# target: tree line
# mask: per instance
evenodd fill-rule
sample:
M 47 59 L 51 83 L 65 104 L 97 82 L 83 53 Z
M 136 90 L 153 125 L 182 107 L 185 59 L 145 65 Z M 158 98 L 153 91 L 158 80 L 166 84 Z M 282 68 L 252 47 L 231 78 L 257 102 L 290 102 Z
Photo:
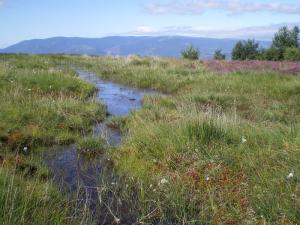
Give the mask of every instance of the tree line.
M 290 29 L 286 26 L 280 28 L 273 38 L 272 43 L 270 48 L 264 48 L 260 47 L 259 43 L 254 40 L 249 39 L 245 41 L 238 41 L 232 51 L 231 58 L 233 60 L 265 60 L 280 61 L 285 60 L 292 61 L 296 61 L 300 60 L 300 54 L 299 35 L 300 31 L 298 25 Z M 200 55 L 200 51 L 192 46 L 190 46 L 182 52 L 182 57 L 189 59 L 199 59 Z M 223 50 L 219 49 L 214 52 L 214 60 L 224 60 L 226 57 L 222 51 Z

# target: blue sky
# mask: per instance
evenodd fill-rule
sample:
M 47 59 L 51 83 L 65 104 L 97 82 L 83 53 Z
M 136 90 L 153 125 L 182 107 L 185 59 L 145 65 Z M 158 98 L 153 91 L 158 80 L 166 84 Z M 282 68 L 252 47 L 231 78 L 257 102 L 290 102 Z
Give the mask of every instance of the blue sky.
M 112 35 L 179 35 L 200 36 L 222 38 L 245 38 L 270 39 L 276 30 L 283 25 L 300 25 L 300 0 L 279 0 L 275 1 L 267 0 L 0 0 L 0 48 L 4 47 L 26 39 L 43 38 L 58 36 L 100 37 Z

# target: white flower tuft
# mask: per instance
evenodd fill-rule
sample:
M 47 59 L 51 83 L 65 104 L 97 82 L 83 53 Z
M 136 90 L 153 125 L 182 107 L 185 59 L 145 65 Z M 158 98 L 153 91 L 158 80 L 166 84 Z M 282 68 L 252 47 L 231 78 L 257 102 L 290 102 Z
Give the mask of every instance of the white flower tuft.
M 247 140 L 243 135 L 241 141 L 242 143 L 246 143 L 247 141 Z
M 294 176 L 293 172 L 292 172 L 287 175 L 287 179 L 293 178 Z
M 161 179 L 161 181 L 159 183 L 159 185 L 167 184 L 168 182 L 169 181 L 165 178 Z

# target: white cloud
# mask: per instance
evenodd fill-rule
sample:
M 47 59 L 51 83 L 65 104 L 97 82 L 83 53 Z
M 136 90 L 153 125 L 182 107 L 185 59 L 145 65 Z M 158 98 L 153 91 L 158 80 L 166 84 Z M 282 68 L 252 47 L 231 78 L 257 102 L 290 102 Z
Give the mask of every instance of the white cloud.
M 133 33 L 142 34 L 150 34 L 158 32 L 159 31 L 151 27 L 147 26 L 140 26 L 136 28 L 133 32 Z
M 151 27 L 139 27 L 132 31 L 125 34 L 128 35 L 147 35 L 154 36 L 171 35 L 194 36 L 202 37 L 221 38 L 238 38 L 245 39 L 252 38 L 260 40 L 271 40 L 275 32 L 277 32 L 280 27 L 285 26 L 292 27 L 296 25 L 300 26 L 300 22 L 296 23 L 289 23 L 275 24 L 267 26 L 262 26 L 250 27 L 231 29 L 218 29 L 210 27 L 203 27 L 181 26 L 171 26 L 158 29 Z
M 233 13 L 259 12 L 263 11 L 287 14 L 300 14 L 300 4 L 294 4 L 274 2 L 264 3 L 260 3 L 253 1 L 246 2 L 239 0 L 188 0 L 190 1 L 185 1 L 185 3 L 177 1 L 171 2 L 167 4 L 151 4 L 144 6 L 145 10 L 149 13 L 154 14 L 200 14 L 210 9 L 215 10 L 222 10 L 232 14 Z

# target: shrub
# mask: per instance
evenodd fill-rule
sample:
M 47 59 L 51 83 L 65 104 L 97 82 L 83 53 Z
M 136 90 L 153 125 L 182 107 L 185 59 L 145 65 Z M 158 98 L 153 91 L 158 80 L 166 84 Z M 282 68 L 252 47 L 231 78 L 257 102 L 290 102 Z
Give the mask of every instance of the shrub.
M 199 49 L 194 47 L 191 44 L 190 46 L 181 52 L 182 57 L 185 59 L 195 60 L 199 59 L 200 55 Z
M 279 61 L 281 58 L 281 54 L 279 50 L 275 48 L 272 47 L 267 49 L 262 49 L 260 52 L 258 59 L 260 60 L 264 60 Z
M 214 59 L 217 60 L 225 60 L 226 59 L 226 55 L 222 53 L 223 52 L 219 49 L 215 51 L 214 55 Z
M 280 59 L 284 59 L 284 54 L 286 49 L 289 48 L 298 48 L 299 46 L 299 42 L 298 44 L 299 38 L 299 29 L 296 25 L 293 29 L 289 30 L 288 27 L 285 26 L 279 29 L 279 30 L 274 36 L 272 44 L 272 48 L 273 48 L 277 49 L 280 53 Z
M 232 59 L 235 60 L 250 60 L 257 59 L 259 55 L 259 49 L 258 51 L 259 45 L 255 40 L 250 40 L 250 39 L 246 41 L 238 41 L 233 50 L 232 51 Z
M 290 61 L 300 61 L 300 48 L 287 48 L 284 53 L 284 59 Z

